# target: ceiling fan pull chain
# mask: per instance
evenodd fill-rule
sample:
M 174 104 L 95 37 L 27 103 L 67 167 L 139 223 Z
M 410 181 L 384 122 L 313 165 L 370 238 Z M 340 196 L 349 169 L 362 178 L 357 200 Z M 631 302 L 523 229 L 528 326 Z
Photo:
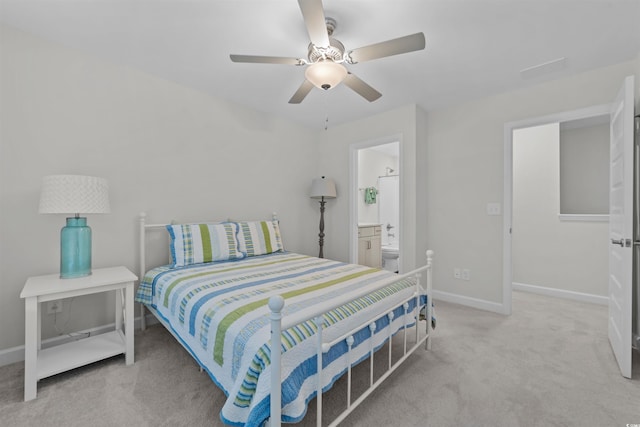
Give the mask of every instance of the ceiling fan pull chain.
M 328 108 L 328 102 L 326 94 L 322 94 L 326 96 L 324 96 L 325 118 L 325 124 L 324 129 L 325 131 L 328 130 L 329 117 Z

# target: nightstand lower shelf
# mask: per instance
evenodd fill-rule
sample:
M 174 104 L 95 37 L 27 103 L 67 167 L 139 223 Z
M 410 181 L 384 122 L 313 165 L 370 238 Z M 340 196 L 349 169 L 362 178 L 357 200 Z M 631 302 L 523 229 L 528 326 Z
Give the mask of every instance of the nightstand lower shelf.
M 25 301 L 25 376 L 24 401 L 36 399 L 38 380 L 72 369 L 120 354 L 125 354 L 125 365 L 134 364 L 134 282 L 138 278 L 125 267 L 94 269 L 91 275 L 73 279 L 61 279 L 58 274 L 53 274 L 28 278 L 20 295 Z M 41 347 L 41 306 L 43 302 L 104 292 L 115 293 L 115 327 L 113 331 L 43 349 Z
M 102 360 L 117 355 L 126 353 L 126 344 L 124 334 L 120 331 L 113 331 L 111 332 L 86 338 L 41 350 L 38 353 L 37 379 L 39 380 L 72 369 Z

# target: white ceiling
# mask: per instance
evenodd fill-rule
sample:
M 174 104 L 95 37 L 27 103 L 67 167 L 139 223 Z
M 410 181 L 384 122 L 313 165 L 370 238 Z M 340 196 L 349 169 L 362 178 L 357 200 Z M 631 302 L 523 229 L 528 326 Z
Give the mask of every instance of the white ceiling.
M 230 101 L 275 114 L 317 129 L 323 128 L 328 115 L 329 125 L 351 121 L 414 102 L 427 110 L 470 99 L 512 90 L 596 68 L 635 59 L 640 53 L 640 0 L 324 0 L 325 15 L 336 18 L 338 25 L 334 35 L 348 50 L 421 31 L 426 35 L 426 50 L 348 66 L 350 71 L 381 92 L 383 97 L 371 104 L 343 85 L 326 92 L 314 89 L 300 105 L 289 105 L 288 100 L 303 81 L 304 68 L 289 65 L 245 64 L 231 63 L 229 53 L 306 58 L 308 38 L 297 0 L 0 0 L 0 22 L 119 64 L 124 64 Z M 564 65 L 546 73 L 529 73 L 523 78 L 520 70 L 565 57 Z

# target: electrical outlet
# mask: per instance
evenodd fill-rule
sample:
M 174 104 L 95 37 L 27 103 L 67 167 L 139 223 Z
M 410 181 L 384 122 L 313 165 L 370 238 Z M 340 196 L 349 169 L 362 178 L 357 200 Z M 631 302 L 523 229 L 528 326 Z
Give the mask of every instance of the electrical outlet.
M 468 281 L 470 280 L 470 270 L 468 269 L 462 269 L 462 279 Z
M 492 202 L 487 204 L 487 215 L 494 216 L 500 215 L 501 213 L 501 207 L 500 203 Z
M 60 313 L 62 312 L 62 300 L 55 300 L 47 302 L 47 314 L 51 314 Z
M 460 279 L 461 277 L 461 269 L 456 267 L 454 270 L 453 274 L 455 279 Z

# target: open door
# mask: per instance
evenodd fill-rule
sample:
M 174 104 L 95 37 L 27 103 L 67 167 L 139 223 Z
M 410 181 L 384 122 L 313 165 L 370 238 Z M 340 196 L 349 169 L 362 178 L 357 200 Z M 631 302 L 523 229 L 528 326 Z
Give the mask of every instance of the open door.
M 633 200 L 634 196 L 633 181 L 633 139 L 634 77 L 630 76 L 625 79 L 618 95 L 611 108 L 610 117 L 610 215 L 609 234 L 610 238 L 609 253 L 609 307 L 608 330 L 609 340 L 623 376 L 631 379 L 632 349 L 632 319 L 633 225 Z

